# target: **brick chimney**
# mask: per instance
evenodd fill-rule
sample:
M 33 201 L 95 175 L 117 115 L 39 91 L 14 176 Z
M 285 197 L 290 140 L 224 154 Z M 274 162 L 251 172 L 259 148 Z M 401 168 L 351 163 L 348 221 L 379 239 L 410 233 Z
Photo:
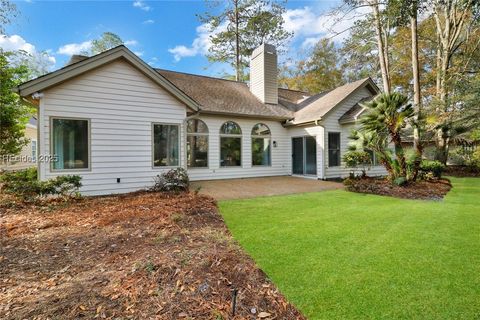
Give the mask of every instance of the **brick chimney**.
M 250 62 L 250 91 L 265 104 L 278 104 L 278 85 L 277 56 L 276 49 L 273 45 L 263 44 L 255 49 L 252 54 Z

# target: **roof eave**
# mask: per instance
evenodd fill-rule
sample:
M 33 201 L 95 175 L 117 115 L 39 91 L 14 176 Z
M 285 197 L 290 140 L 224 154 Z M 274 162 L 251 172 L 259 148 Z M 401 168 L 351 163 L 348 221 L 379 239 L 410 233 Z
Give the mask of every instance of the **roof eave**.
M 336 103 L 333 107 L 322 115 L 321 118 L 325 118 L 326 117 L 334 110 L 344 101 L 351 95 L 361 88 L 365 87 L 366 85 L 370 84 L 376 93 L 377 95 L 380 91 L 379 89 L 370 77 L 368 77 L 363 81 L 361 85 L 360 85 L 356 88 L 350 93 L 342 99 Z M 312 121 L 316 121 L 314 120 L 309 120 Z
M 35 79 L 31 80 L 20 85 L 16 89 L 17 93 L 22 97 L 26 97 L 36 92 L 39 92 L 52 87 L 68 80 L 72 78 L 104 65 L 109 62 L 122 58 L 131 64 L 152 80 L 168 91 L 174 96 L 193 110 L 198 111 L 199 109 L 198 103 L 191 98 L 165 78 L 158 73 L 124 46 L 122 45 L 109 50 L 89 58 L 73 64 Z
M 288 120 L 292 118 L 289 116 L 273 116 L 263 115 L 253 114 L 237 113 L 229 112 L 213 111 L 202 109 L 200 110 L 201 114 L 215 115 L 224 116 L 234 116 L 250 118 L 257 118 L 275 120 Z

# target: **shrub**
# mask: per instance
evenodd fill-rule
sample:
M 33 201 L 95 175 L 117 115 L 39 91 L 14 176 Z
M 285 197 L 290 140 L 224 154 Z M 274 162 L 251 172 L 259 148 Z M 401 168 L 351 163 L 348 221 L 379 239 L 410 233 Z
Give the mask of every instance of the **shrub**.
M 398 177 L 393 180 L 393 183 L 398 186 L 402 186 L 406 185 L 408 180 L 407 179 L 406 177 Z
M 441 162 L 437 161 L 428 161 L 424 160 L 421 164 L 420 169 L 424 174 L 432 173 L 435 178 L 439 178 L 443 175 L 442 174 L 445 169 L 445 167 Z
M 477 171 L 479 171 L 480 169 L 480 146 L 477 146 L 477 147 L 473 153 L 472 156 L 470 163 L 468 165 Z
M 187 171 L 183 168 L 179 167 L 179 168 L 172 169 L 166 172 L 156 176 L 154 179 L 154 186 L 149 189 L 152 191 L 172 191 L 176 192 L 181 191 L 188 191 L 189 187 L 189 179 Z
M 27 202 L 51 195 L 56 195 L 66 198 L 78 195 L 78 190 L 82 185 L 80 176 L 68 175 L 59 176 L 45 181 L 39 181 L 37 178 L 37 171 L 35 167 L 23 170 L 6 172 L 0 176 L 0 182 L 2 183 L 1 190 L 6 193 L 13 195 L 23 201 Z
M 364 151 L 351 151 L 353 150 L 346 152 L 343 157 L 343 161 L 345 162 L 345 166 L 352 169 L 351 176 L 351 177 L 355 177 L 355 172 L 359 167 L 362 173 L 362 176 L 366 176 L 366 172 L 367 168 L 369 168 L 372 162 L 371 155 Z

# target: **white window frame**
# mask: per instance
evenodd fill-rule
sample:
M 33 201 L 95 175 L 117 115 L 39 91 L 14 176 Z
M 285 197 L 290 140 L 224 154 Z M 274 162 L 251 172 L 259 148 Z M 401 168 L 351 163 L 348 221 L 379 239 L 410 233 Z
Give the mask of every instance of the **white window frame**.
M 188 120 L 185 123 L 186 140 L 185 147 L 185 157 L 186 165 L 187 169 L 191 170 L 202 169 L 208 169 L 210 166 L 210 161 L 209 157 L 210 153 L 210 130 L 206 122 L 201 119 L 197 119 L 193 118 Z M 207 137 L 208 146 L 207 147 L 207 165 L 203 167 L 193 167 L 188 165 L 188 137 L 190 136 L 200 136 Z M 204 123 L 206 128 L 207 128 L 207 133 L 203 133 L 193 132 L 189 133 L 188 130 L 188 121 L 190 121 L 191 120 L 196 120 L 200 121 Z
M 181 152 L 181 125 L 177 123 L 152 122 L 151 127 L 151 163 L 152 169 L 161 169 L 159 170 L 165 169 L 169 169 L 181 167 L 181 161 L 182 157 Z M 161 125 L 176 126 L 178 129 L 178 163 L 177 165 L 163 166 L 155 166 L 154 163 L 155 150 L 154 133 L 154 126 L 156 125 Z
M 342 155 L 341 146 L 342 148 L 341 141 L 341 132 L 333 131 L 329 131 L 331 132 L 327 132 L 327 155 L 328 165 L 329 169 L 331 166 L 332 168 L 341 167 L 342 165 Z M 330 160 L 330 150 L 334 150 L 329 148 L 330 140 L 329 135 L 331 134 L 338 134 L 339 140 L 339 147 L 338 149 L 339 153 L 338 160 L 338 165 L 331 165 Z
M 219 131 L 218 129 L 219 135 L 219 168 L 221 169 L 238 168 L 243 168 L 243 154 L 244 156 L 243 147 L 243 131 L 241 127 L 236 121 L 228 120 L 221 124 Z M 240 138 L 240 165 L 236 166 L 222 166 L 222 150 L 221 139 L 224 138 Z M 232 122 L 236 124 L 240 129 L 241 133 L 239 134 L 227 134 L 221 133 L 221 129 L 226 122 Z
M 252 167 L 271 167 L 273 159 L 272 158 L 272 139 L 271 130 L 269 126 L 268 126 L 264 123 L 259 122 L 255 124 L 252 128 L 251 133 L 251 161 Z M 268 138 L 269 142 L 269 156 L 270 164 L 266 165 L 255 165 L 253 162 L 253 139 L 255 138 L 259 139 L 257 138 L 263 139 Z M 253 128 L 258 125 L 262 125 L 268 128 L 270 134 L 266 135 L 254 135 L 253 132 Z
M 50 124 L 49 131 L 49 147 L 51 156 L 56 156 L 53 152 L 53 136 L 54 132 L 53 127 L 53 120 L 70 120 L 87 121 L 87 126 L 88 144 L 87 148 L 88 152 L 88 156 L 87 158 L 88 164 L 87 168 L 69 169 L 56 169 L 53 167 L 54 161 L 50 162 L 50 172 L 86 172 L 91 171 L 91 119 L 87 118 L 65 117 L 51 116 L 49 119 L 49 126 Z

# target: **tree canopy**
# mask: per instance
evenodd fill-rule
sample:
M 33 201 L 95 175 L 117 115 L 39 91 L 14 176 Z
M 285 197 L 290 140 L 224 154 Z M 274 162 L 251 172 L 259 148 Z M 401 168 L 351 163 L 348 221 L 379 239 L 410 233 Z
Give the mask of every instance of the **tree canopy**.
M 92 42 L 92 46 L 89 54 L 92 55 L 98 54 L 120 45 L 124 44 L 123 40 L 117 34 L 110 32 L 104 32 L 98 39 L 94 39 Z
M 28 69 L 26 65 L 18 66 L 13 66 L 9 61 L 9 57 L 14 53 L 6 52 L 0 49 L 0 151 L 1 161 L 4 161 L 3 156 L 10 155 L 15 155 L 19 153 L 23 147 L 29 142 L 24 136 L 25 126 L 34 111 L 22 102 L 18 94 L 14 92 L 14 88 L 26 79 L 28 75 Z
M 249 77 L 245 70 L 249 64 L 249 58 L 254 49 L 264 43 L 274 44 L 277 48 L 281 48 L 292 35 L 285 30 L 283 15 L 285 8 L 283 3 L 269 0 L 229 0 L 225 2 L 206 2 L 211 6 L 210 11 L 198 16 L 200 21 L 206 25 L 211 34 L 210 39 L 212 44 L 207 55 L 208 59 L 213 62 L 222 62 L 230 64 L 235 70 L 237 80 L 245 80 Z M 219 14 L 215 12 L 218 8 L 223 8 Z

